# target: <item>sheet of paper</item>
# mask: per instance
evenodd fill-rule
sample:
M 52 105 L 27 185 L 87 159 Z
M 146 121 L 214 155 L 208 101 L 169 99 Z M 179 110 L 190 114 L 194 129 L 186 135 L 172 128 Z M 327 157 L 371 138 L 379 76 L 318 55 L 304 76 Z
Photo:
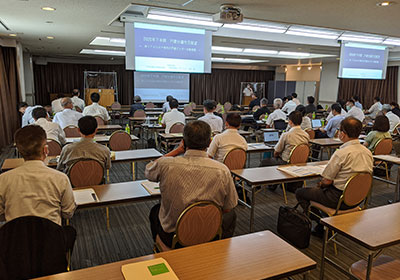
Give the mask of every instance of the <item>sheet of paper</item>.
M 77 190 L 73 190 L 73 192 L 76 204 L 79 205 L 91 203 L 98 202 L 99 200 L 94 190 L 95 189 L 89 188 L 85 189 Z
M 284 172 L 296 177 L 304 177 L 314 175 L 321 175 L 326 166 L 327 165 L 323 165 L 307 166 L 309 165 L 303 166 L 297 166 L 294 165 L 290 166 L 286 166 L 278 167 L 277 169 Z
M 145 181 L 141 183 L 144 188 L 148 191 L 150 195 L 158 195 L 160 194 L 160 190 L 159 183 L 147 181 Z
M 165 259 L 161 258 L 157 258 L 152 260 L 140 262 L 124 265 L 121 267 L 122 273 L 125 279 L 126 280 L 140 279 L 143 280 L 161 279 L 166 280 L 178 280 L 178 278 L 170 266 Z

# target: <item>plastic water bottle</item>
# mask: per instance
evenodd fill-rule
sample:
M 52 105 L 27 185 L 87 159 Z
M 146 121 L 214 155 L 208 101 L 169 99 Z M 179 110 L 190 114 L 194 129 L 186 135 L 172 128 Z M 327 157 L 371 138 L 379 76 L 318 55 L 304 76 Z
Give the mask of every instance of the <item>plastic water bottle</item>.
M 268 113 L 266 113 L 264 117 L 264 121 L 267 121 L 268 117 Z
M 312 118 L 313 119 L 317 118 L 316 117 L 315 111 L 314 113 L 313 111 Z
M 125 133 L 126 131 L 129 135 L 130 133 L 130 128 L 129 124 L 126 124 L 125 129 Z
M 148 125 L 150 124 L 150 119 L 148 115 L 146 118 L 145 124 Z
M 162 123 L 163 114 L 160 114 L 158 118 L 158 124 L 161 125 Z

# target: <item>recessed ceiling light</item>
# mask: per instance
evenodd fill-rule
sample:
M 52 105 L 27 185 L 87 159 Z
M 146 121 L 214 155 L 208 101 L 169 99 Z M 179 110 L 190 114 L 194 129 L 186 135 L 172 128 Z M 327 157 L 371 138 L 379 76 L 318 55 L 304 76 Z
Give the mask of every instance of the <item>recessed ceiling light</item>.
M 300 71 L 301 70 L 301 66 L 298 66 L 297 69 L 297 71 Z
M 56 9 L 57 8 L 49 7 L 42 7 L 41 9 L 45 11 L 55 11 Z
M 309 65 L 308 70 L 312 70 L 312 66 L 310 66 Z
M 377 6 L 381 7 L 385 7 L 390 6 L 394 4 L 395 4 L 395 2 L 389 1 L 383 1 L 385 2 L 380 2 L 376 4 Z
M 16 35 L 18 34 L 12 33 L 10 34 L 9 35 L 9 36 L 14 37 L 18 36 Z
M 54 36 L 47 36 L 46 38 L 51 40 L 54 39 Z

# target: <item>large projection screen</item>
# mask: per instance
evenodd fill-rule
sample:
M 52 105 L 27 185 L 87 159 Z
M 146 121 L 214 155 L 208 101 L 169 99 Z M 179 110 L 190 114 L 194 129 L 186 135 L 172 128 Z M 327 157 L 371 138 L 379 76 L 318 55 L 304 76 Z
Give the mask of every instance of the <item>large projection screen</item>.
M 211 73 L 211 47 L 212 43 L 211 32 L 203 29 L 180 27 L 136 22 L 134 23 L 125 23 L 126 53 L 126 68 L 130 70 L 153 72 L 197 73 Z
M 388 49 L 386 46 L 349 42 L 342 42 L 338 78 L 365 79 L 385 79 L 388 57 Z
M 141 97 L 142 101 L 149 102 L 166 102 L 166 96 L 170 95 L 177 99 L 180 102 L 189 102 L 190 84 L 190 79 L 189 74 L 173 73 L 162 73 L 142 72 L 138 72 L 134 71 L 134 92 L 135 96 L 138 95 Z

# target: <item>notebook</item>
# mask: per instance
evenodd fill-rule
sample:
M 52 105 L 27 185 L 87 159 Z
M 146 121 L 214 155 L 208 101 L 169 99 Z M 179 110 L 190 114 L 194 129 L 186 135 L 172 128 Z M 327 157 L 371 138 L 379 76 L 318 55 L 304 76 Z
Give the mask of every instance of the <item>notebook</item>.
M 322 123 L 320 119 L 313 119 L 312 122 L 312 128 L 318 128 L 322 127 Z
M 85 189 L 77 190 L 73 190 L 73 193 L 76 204 L 79 205 L 91 203 L 98 202 L 99 200 L 94 190 L 95 189 L 89 188 Z
M 179 279 L 165 259 L 161 258 L 156 258 L 156 259 L 134 263 L 129 264 L 121 266 L 122 273 L 125 279 L 126 280 L 137 280 L 135 279 L 146 280 L 158 279 L 169 280 L 177 280 Z
M 141 185 L 148 191 L 150 195 L 159 195 L 160 193 L 159 183 L 147 181 L 147 180 L 141 183 Z
M 275 143 L 279 141 L 279 132 L 275 131 L 271 131 L 273 132 L 264 132 L 264 143 L 268 143 L 270 144 Z

